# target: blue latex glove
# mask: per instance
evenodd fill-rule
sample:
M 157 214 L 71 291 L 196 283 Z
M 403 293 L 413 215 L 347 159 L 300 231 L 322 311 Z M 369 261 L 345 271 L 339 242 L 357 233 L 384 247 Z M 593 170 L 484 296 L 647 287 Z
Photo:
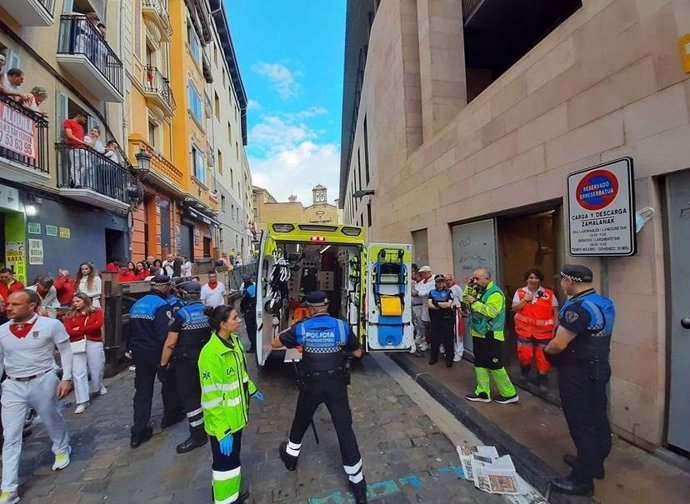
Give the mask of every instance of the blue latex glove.
M 258 401 L 262 401 L 264 400 L 264 396 L 262 392 L 260 391 L 256 391 L 256 392 L 252 397 L 257 399 Z
M 234 439 L 232 434 L 229 434 L 220 440 L 219 444 L 221 453 L 225 456 L 229 457 L 232 454 L 233 448 Z

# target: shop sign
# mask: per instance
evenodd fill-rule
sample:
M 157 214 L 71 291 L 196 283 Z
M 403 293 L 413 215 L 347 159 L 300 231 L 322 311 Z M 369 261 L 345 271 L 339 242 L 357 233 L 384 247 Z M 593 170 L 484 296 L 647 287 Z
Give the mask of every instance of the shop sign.
M 64 239 L 68 239 L 71 237 L 71 233 L 70 228 L 62 227 L 60 227 L 59 230 L 59 237 Z
M 41 234 L 41 224 L 39 223 L 33 222 L 29 222 L 27 225 L 27 230 L 29 234 Z
M 26 282 L 26 270 L 25 257 L 24 242 L 18 241 L 9 241 L 5 243 L 5 257 L 6 267 L 11 268 L 14 272 L 16 278 L 22 282 Z
M 570 254 L 574 256 L 630 256 L 636 253 L 633 162 L 631 158 L 626 157 L 568 175 L 568 217 Z
M 15 211 L 19 211 L 19 192 L 17 189 L 3 185 L 0 185 L 0 208 L 2 208 Z
M 38 130 L 33 120 L 27 116 L 4 103 L 0 101 L 0 146 L 33 160 L 36 158 L 36 149 L 38 134 Z
M 57 237 L 58 235 L 58 227 L 53 225 L 45 225 L 46 236 L 50 236 Z
M 29 249 L 29 265 L 42 265 L 44 262 L 43 244 L 43 240 L 39 239 L 28 239 Z

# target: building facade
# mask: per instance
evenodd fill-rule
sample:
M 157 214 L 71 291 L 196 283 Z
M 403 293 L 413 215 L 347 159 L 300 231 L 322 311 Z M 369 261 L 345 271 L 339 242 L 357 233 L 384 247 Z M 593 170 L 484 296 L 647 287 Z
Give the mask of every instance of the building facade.
M 618 316 L 612 344 L 611 417 L 616 433 L 649 450 L 664 446 L 690 453 L 687 391 L 690 386 L 689 296 L 685 287 L 690 278 L 684 263 L 690 251 L 690 230 L 686 213 L 690 192 L 690 48 L 690 2 L 684 1 L 590 0 L 516 3 L 461 0 L 348 1 L 340 201 L 347 222 L 366 225 L 372 240 L 413 242 L 418 263 L 429 263 L 435 271 L 452 271 L 462 280 L 477 266 L 488 266 L 509 295 L 522 285 L 522 273 L 533 266 L 541 269 L 552 287 L 560 267 L 567 262 L 582 262 L 594 269 L 597 287 L 616 301 Z M 634 167 L 634 210 L 638 210 L 637 252 L 629 257 L 576 257 L 570 256 L 567 177 L 574 172 L 628 156 Z
M 86 133 L 94 126 L 99 127 L 103 144 L 112 139 L 124 146 L 124 68 L 121 60 L 122 42 L 120 27 L 123 13 L 120 2 L 102 0 L 4 1 L 0 1 L 0 52 L 5 58 L 4 73 L 17 68 L 25 73 L 19 92 L 28 93 L 37 85 L 46 92 L 38 114 L 8 96 L 0 96 L 1 120 L 0 160 L 0 263 L 13 268 L 21 280 L 31 282 L 36 275 L 48 272 L 55 273 L 60 267 L 75 271 L 81 261 L 90 261 L 102 269 L 110 256 L 125 257 L 129 248 L 128 218 L 132 181 L 127 161 L 119 151 L 119 163 L 94 149 L 82 149 L 65 142 L 64 121 L 79 112 L 87 115 Z
M 266 229 L 266 224 L 272 222 L 294 222 L 318 224 L 342 224 L 342 218 L 341 213 L 336 205 L 328 203 L 327 189 L 321 185 L 317 185 L 312 190 L 312 204 L 306 207 L 293 196 L 286 202 L 278 202 L 266 189 L 255 186 L 253 188 L 253 204 L 256 227 L 260 230 Z

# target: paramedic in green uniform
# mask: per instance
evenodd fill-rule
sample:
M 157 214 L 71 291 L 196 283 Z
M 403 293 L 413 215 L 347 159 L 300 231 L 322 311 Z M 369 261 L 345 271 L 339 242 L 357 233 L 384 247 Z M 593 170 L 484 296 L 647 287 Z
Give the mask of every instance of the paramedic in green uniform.
M 198 363 L 202 393 L 201 398 L 205 429 L 210 438 L 213 458 L 212 469 L 212 481 L 214 504 L 244 503 L 248 497 L 248 492 L 240 492 L 240 455 L 242 432 L 248 421 L 249 403 L 250 397 L 255 397 L 259 400 L 263 400 L 263 396 L 249 378 L 244 351 L 237 333 L 242 322 L 236 310 L 226 305 L 214 307 L 206 307 L 204 312 L 209 318 L 209 324 L 213 332 L 211 338 L 201 351 Z
M 468 305 L 471 311 L 471 331 L 475 361 L 474 360 L 477 383 L 475 391 L 465 396 L 467 400 L 477 402 L 491 402 L 491 390 L 490 383 L 492 377 L 500 394 L 493 400 L 500 404 L 518 403 L 519 397 L 503 365 L 502 358 L 504 338 L 505 316 L 505 296 L 499 287 L 492 281 L 490 271 L 485 268 L 479 268 L 474 272 L 469 285 L 465 287 L 462 301 Z

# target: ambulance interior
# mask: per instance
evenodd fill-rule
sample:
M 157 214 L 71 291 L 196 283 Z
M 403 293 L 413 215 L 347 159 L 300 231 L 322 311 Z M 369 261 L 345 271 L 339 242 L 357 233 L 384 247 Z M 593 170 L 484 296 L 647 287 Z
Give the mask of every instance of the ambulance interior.
M 266 257 L 262 268 L 266 274 L 263 295 L 263 325 L 260 332 L 264 354 L 270 353 L 270 341 L 282 331 L 289 329 L 292 325 L 308 315 L 304 302 L 307 294 L 316 290 L 325 291 L 329 300 L 329 311 L 331 315 L 349 321 L 355 336 L 359 333 L 361 250 L 360 246 L 322 243 L 276 242 L 276 253 Z

